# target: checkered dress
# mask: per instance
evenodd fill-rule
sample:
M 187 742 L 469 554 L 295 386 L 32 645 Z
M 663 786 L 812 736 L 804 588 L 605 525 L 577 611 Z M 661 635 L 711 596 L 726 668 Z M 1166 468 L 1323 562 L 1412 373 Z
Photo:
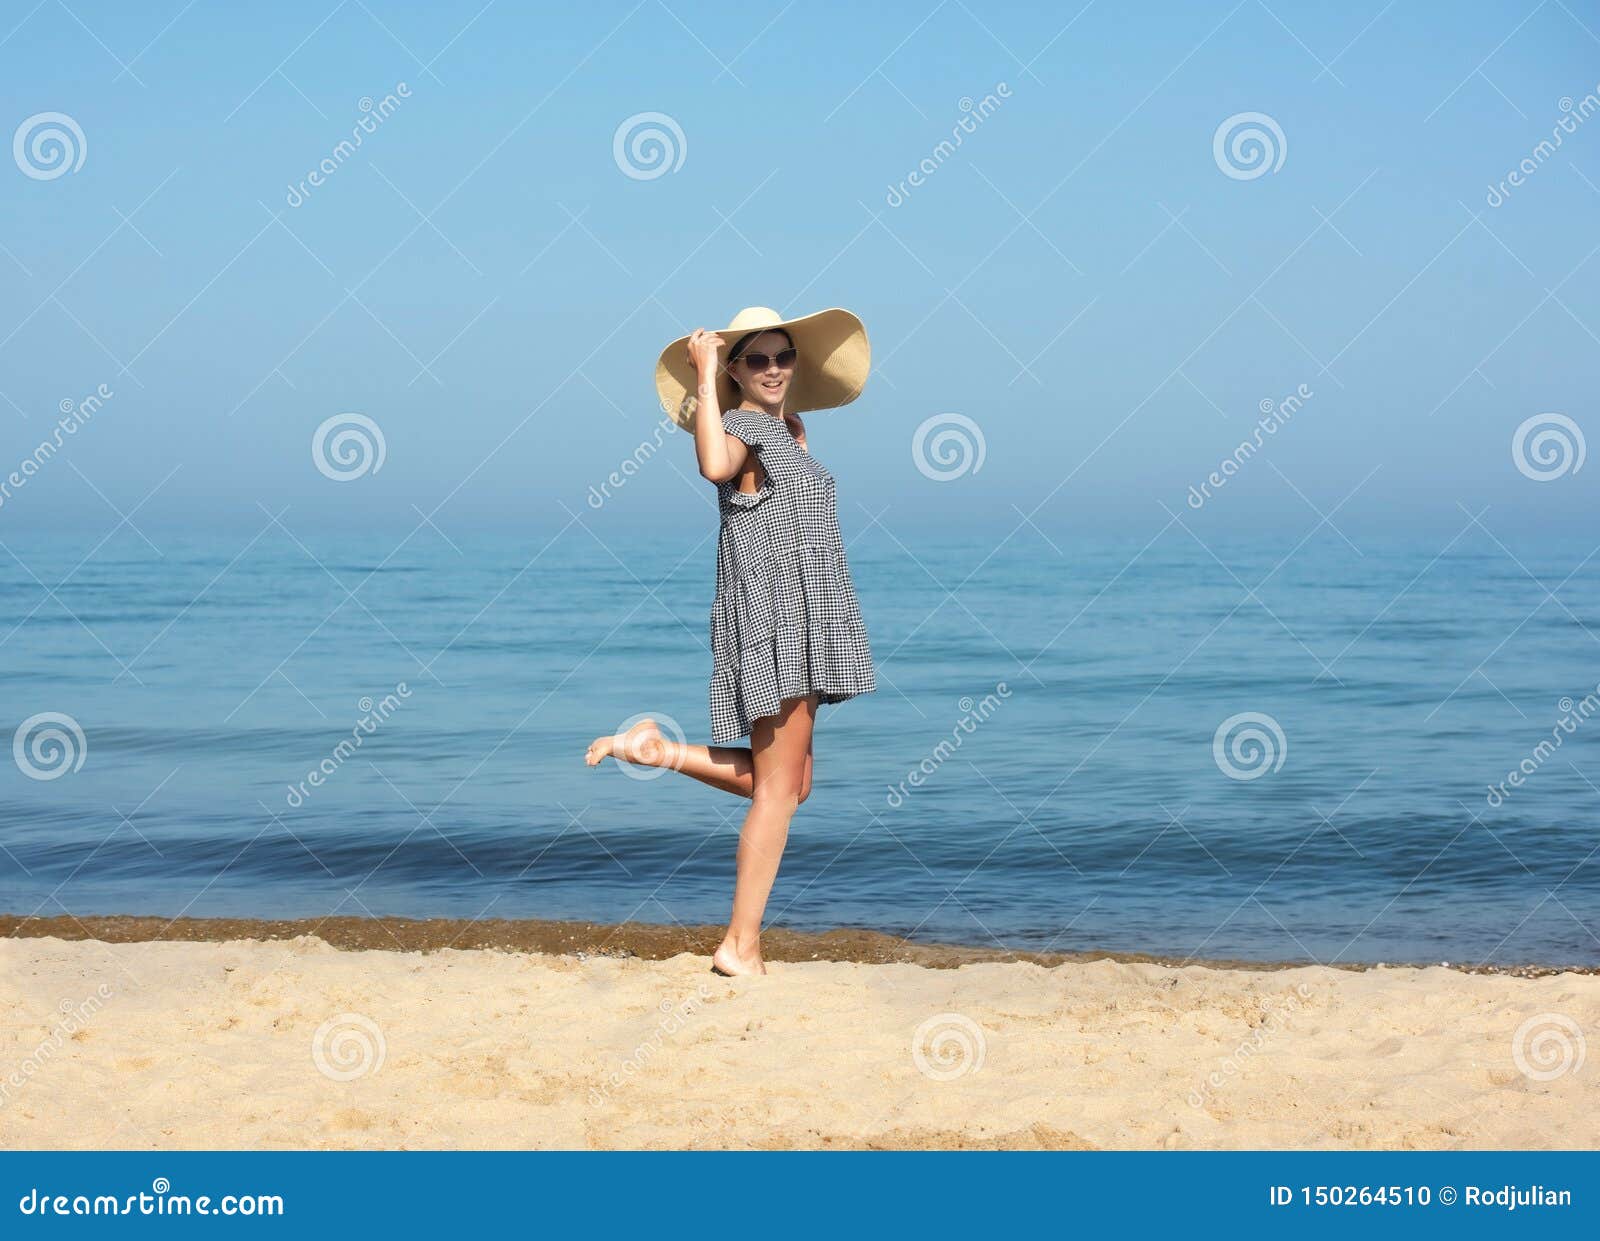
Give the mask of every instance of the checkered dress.
M 723 414 L 724 428 L 756 451 L 766 476 L 755 494 L 739 492 L 734 479 L 718 484 L 720 520 L 716 589 L 710 620 L 713 667 L 709 696 L 713 743 L 723 744 L 749 734 L 754 720 L 779 713 L 781 700 L 816 693 L 819 703 L 833 703 L 876 690 L 871 651 L 840 536 L 833 476 L 798 445 L 782 419 L 760 412 L 731 410 Z

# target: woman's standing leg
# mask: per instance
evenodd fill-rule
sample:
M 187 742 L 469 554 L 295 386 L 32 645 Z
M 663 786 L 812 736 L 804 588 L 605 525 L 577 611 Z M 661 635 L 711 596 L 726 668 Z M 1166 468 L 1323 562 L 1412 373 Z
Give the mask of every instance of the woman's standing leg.
M 713 955 L 713 966 L 726 974 L 766 973 L 760 950 L 761 923 L 786 842 L 790 823 L 805 785 L 816 709 L 816 696 L 785 700 L 778 715 L 756 721 L 752 730 L 753 792 L 737 849 L 736 880 L 732 912 L 725 937 Z

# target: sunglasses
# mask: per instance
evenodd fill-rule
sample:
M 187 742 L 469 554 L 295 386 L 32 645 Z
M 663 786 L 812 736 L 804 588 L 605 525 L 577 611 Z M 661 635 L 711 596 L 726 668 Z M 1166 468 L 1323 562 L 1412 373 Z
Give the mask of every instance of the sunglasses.
M 775 362 L 780 369 L 790 369 L 796 364 L 798 354 L 796 348 L 790 347 L 778 351 L 774 358 L 759 352 L 744 353 L 736 360 L 742 363 L 752 372 L 761 372 L 766 370 Z

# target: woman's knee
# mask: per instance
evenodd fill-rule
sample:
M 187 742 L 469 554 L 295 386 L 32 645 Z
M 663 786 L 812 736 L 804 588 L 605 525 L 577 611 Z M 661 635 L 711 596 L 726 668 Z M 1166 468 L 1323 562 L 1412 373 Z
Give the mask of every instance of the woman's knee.
M 803 798 L 798 788 L 791 784 L 774 787 L 772 782 L 768 782 L 757 789 L 752 799 L 755 807 L 771 812 L 792 814 Z

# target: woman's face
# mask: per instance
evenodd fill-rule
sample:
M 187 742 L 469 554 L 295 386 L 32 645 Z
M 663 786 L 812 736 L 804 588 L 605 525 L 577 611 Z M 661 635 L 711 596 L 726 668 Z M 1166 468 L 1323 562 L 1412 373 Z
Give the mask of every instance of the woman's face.
M 778 354 L 793 348 L 787 334 L 781 331 L 768 331 L 754 338 L 730 364 L 731 371 L 745 398 L 771 410 L 780 410 L 791 385 L 795 372 L 795 360 L 791 357 L 784 358 L 781 365 Z M 767 361 L 763 369 L 752 369 L 748 361 L 752 355 L 763 355 Z

